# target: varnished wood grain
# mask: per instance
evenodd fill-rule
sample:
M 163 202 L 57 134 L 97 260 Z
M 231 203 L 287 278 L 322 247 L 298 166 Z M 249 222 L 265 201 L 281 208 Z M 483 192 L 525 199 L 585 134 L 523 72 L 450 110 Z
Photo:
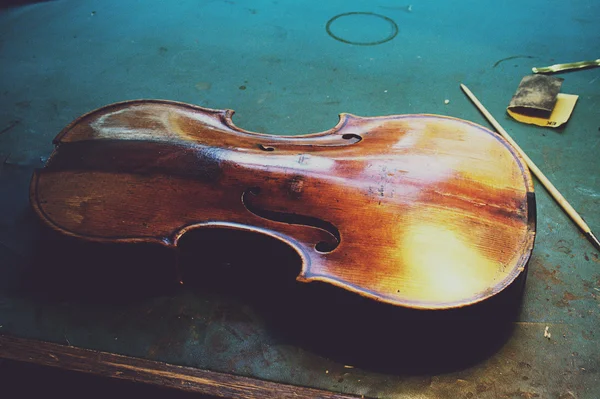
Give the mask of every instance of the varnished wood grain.
M 54 228 L 66 234 L 96 241 L 154 242 L 174 247 L 185 232 L 197 228 L 243 229 L 271 236 L 288 243 L 299 253 L 303 263 L 298 281 L 324 281 L 379 301 L 412 308 L 439 309 L 463 306 L 484 300 L 504 289 L 523 273 L 533 247 L 535 232 L 535 204 L 530 174 L 521 157 L 501 137 L 477 125 L 457 119 L 431 115 L 403 115 L 363 118 L 343 113 L 338 124 L 330 131 L 294 137 L 266 135 L 239 130 L 231 121 L 232 111 L 220 111 L 165 101 L 138 101 L 115 104 L 87 114 L 64 129 L 55 140 L 57 148 L 44 168 L 33 176 L 30 199 L 38 215 Z
M 253 399 L 275 398 L 288 399 L 304 398 L 309 399 L 319 398 L 326 399 L 350 399 L 359 397 L 316 389 L 282 384 L 245 377 L 164 363 L 103 352 L 33 340 L 0 335 L 0 358 L 8 359 L 92 374 L 192 392 L 218 397 Z
M 583 219 L 578 213 L 545 175 L 510 136 L 492 115 L 465 85 L 461 83 L 461 88 L 470 99 L 494 127 L 512 146 L 525 161 L 529 168 L 556 201 L 573 221 L 583 232 L 593 245 L 600 251 L 600 242 Z M 551 69 L 564 64 L 558 64 L 547 68 Z M 600 62 L 600 60 L 595 61 Z

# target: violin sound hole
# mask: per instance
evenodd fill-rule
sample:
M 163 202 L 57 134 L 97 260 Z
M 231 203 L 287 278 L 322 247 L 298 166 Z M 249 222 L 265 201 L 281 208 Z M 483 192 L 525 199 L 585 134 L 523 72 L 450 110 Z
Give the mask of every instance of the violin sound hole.
M 354 144 L 359 142 L 363 139 L 362 138 L 360 135 L 354 134 L 348 133 L 350 134 L 344 134 L 342 135 L 342 139 L 350 141 L 351 144 Z
M 265 145 L 261 144 L 259 144 L 259 147 L 261 150 L 271 152 L 275 150 L 276 149 L 272 146 Z
M 315 248 L 318 252 L 327 253 L 332 251 L 340 245 L 340 234 L 338 229 L 331 223 L 315 217 L 285 212 L 279 212 L 261 208 L 253 203 L 253 199 L 260 194 L 261 190 L 259 187 L 251 187 L 242 194 L 242 201 L 245 207 L 252 213 L 260 217 L 273 221 L 306 226 L 309 226 L 323 230 L 327 232 L 331 235 L 331 239 L 326 241 L 321 241 L 316 244 Z

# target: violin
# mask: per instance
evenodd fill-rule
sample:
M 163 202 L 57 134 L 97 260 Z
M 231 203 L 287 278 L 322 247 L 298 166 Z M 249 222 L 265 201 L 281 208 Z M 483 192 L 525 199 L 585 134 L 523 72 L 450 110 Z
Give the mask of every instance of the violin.
M 474 123 L 450 117 L 426 114 L 367 117 L 342 113 L 336 126 L 327 131 L 297 136 L 280 136 L 249 132 L 233 125 L 233 110 L 215 110 L 178 102 L 158 100 L 138 100 L 112 104 L 83 115 L 63 129 L 54 140 L 55 148 L 44 167 L 35 171 L 30 186 L 30 202 L 36 214 L 46 224 L 58 232 L 87 241 L 115 243 L 153 243 L 174 248 L 187 232 L 197 229 L 241 230 L 274 238 L 292 247 L 301 258 L 300 282 L 321 281 L 391 305 L 420 309 L 449 309 L 479 303 L 500 293 L 525 273 L 535 239 L 535 199 L 531 175 L 522 157 L 500 136 Z

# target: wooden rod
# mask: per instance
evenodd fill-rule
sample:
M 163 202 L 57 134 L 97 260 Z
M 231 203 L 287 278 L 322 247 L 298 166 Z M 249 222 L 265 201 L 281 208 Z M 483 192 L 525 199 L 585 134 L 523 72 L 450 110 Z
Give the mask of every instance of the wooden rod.
M 486 118 L 490 123 L 513 147 L 524 159 L 530 169 L 551 195 L 567 214 L 584 233 L 593 245 L 600 250 L 600 243 L 587 224 L 582 218 L 534 163 L 502 127 L 468 88 L 464 84 L 460 84 L 461 88 L 473 103 Z

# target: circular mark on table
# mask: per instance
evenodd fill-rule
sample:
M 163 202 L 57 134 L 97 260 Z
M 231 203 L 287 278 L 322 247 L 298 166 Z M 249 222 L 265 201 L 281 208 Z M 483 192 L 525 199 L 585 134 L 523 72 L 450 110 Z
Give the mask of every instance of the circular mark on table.
M 326 25 L 326 32 L 333 38 L 341 42 L 354 45 L 371 46 L 381 44 L 392 40 L 398 33 L 398 26 L 392 19 L 386 16 L 370 12 L 347 12 L 335 16 L 328 21 Z M 344 23 L 348 27 L 344 33 L 349 33 L 356 36 L 359 36 L 361 33 L 366 36 L 372 36 L 374 32 L 370 29 L 355 29 L 358 27 L 363 28 L 368 25 L 381 25 L 382 23 L 388 28 L 388 32 L 378 36 L 383 37 L 379 40 L 376 36 L 372 38 L 365 37 L 363 41 L 359 37 L 345 37 L 340 33 L 334 33 L 334 26 Z

